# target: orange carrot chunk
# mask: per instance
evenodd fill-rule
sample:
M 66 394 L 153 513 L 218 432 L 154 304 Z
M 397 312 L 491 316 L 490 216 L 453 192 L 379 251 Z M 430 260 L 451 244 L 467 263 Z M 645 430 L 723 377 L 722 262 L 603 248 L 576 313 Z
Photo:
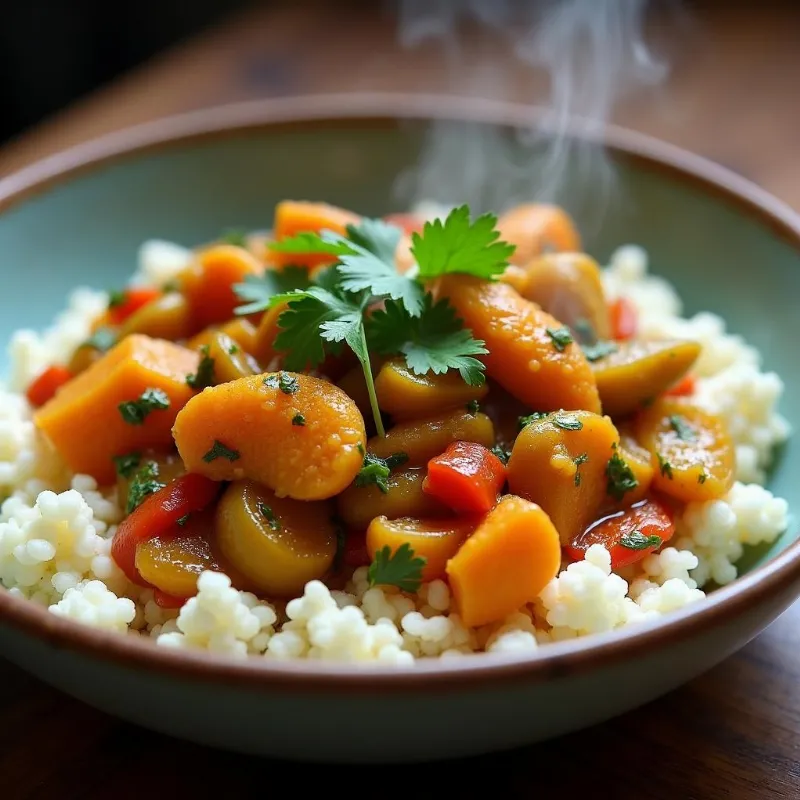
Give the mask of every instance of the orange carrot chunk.
M 445 452 L 429 461 L 423 491 L 441 501 L 458 513 L 469 514 L 484 514 L 493 508 L 506 479 L 506 470 L 499 458 L 482 445 L 471 442 L 457 441 L 449 445 Z
M 290 200 L 286 200 L 277 204 L 274 219 L 273 232 L 276 242 L 303 232 L 312 232 L 319 233 L 325 229 L 344 236 L 347 232 L 346 228 L 347 224 L 358 224 L 361 219 L 359 215 L 341 208 L 323 203 Z M 336 261 L 331 255 L 307 253 L 283 253 L 272 250 L 270 262 L 278 266 L 293 265 L 316 267 Z
M 561 549 L 559 535 L 548 516 L 538 505 L 513 495 L 505 495 L 448 562 L 446 569 L 456 606 L 465 625 L 476 626 L 499 621 L 528 603 L 534 601 L 541 591 L 560 569 Z
M 122 291 L 117 299 L 112 298 L 108 311 L 108 322 L 113 325 L 120 325 L 141 308 L 162 295 L 161 290 L 151 287 L 130 287 Z
M 636 309 L 628 298 L 620 297 L 612 303 L 609 310 L 611 319 L 612 335 L 613 339 L 620 341 L 631 339 L 636 335 L 638 327 L 638 321 Z
M 627 566 L 640 560 L 661 546 L 672 537 L 675 527 L 671 513 L 665 505 L 653 499 L 648 499 L 639 502 L 625 510 L 607 516 L 597 521 L 576 537 L 565 549 L 566 554 L 574 561 L 583 560 L 586 551 L 591 545 L 601 544 L 610 552 L 612 570 Z
M 234 286 L 243 282 L 248 275 L 257 275 L 264 271 L 258 260 L 244 248 L 232 245 L 223 244 L 211 247 L 200 253 L 194 263 L 185 270 L 181 277 L 181 289 L 190 306 L 194 323 L 197 330 L 210 325 L 228 322 L 234 315 L 234 311 L 242 302 L 234 291 Z
M 73 377 L 71 372 L 66 367 L 55 365 L 48 368 L 35 379 L 29 386 L 26 392 L 26 396 L 30 404 L 35 407 L 40 407 L 54 397 L 59 388 L 68 382 Z
M 35 413 L 34 422 L 59 453 L 73 472 L 91 475 L 102 485 L 115 480 L 114 456 L 151 448 L 163 448 L 172 446 L 171 429 L 178 412 L 194 394 L 185 378 L 197 370 L 200 355 L 174 343 L 133 333 L 63 386 L 59 392 Z

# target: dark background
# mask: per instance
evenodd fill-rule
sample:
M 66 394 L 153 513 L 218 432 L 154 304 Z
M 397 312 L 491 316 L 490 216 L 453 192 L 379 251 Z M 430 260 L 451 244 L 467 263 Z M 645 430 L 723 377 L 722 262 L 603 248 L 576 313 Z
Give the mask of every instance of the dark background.
M 0 18 L 0 143 L 15 135 L 176 42 L 193 35 L 242 9 L 256 5 L 268 7 L 282 3 L 251 0 L 60 0 L 5 0 Z

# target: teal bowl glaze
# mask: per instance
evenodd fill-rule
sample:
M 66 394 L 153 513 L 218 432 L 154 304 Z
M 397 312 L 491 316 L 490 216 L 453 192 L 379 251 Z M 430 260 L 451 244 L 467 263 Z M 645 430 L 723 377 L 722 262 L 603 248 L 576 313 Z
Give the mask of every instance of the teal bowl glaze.
M 677 612 L 659 624 L 550 645 L 527 657 L 491 656 L 391 671 L 334 664 L 234 662 L 207 655 L 160 650 L 148 642 L 86 629 L 0 592 L 0 652 L 46 681 L 91 704 L 142 725 L 188 739 L 243 752 L 326 761 L 407 761 L 466 755 L 530 743 L 588 726 L 647 702 L 710 668 L 756 635 L 800 594 L 800 544 L 795 522 L 774 545 L 745 554 L 742 577 L 697 606 Z M 238 105 L 161 121 L 90 143 L 0 180 L 0 249 L 4 279 L 0 336 L 5 341 L 15 329 L 47 327 L 74 287 L 117 288 L 136 267 L 137 248 L 147 239 L 162 238 L 192 247 L 228 228 L 268 228 L 275 202 L 286 197 L 320 199 L 376 216 L 403 208 L 395 179 L 418 164 L 433 118 L 490 132 L 520 162 L 528 157 L 516 133 L 539 118 L 533 109 L 501 103 L 430 97 L 357 95 L 298 98 Z M 781 410 L 795 429 L 800 426 L 800 321 L 795 310 L 800 291 L 800 220 L 777 200 L 726 170 L 664 144 L 617 129 L 593 134 L 575 123 L 575 142 L 605 143 L 616 171 L 611 203 L 602 209 L 580 170 L 567 168 L 560 198 L 587 232 L 585 248 L 602 263 L 619 244 L 637 243 L 650 252 L 651 270 L 672 280 L 685 302 L 685 313 L 712 310 L 763 353 L 765 368 L 776 371 L 787 385 Z M 800 503 L 800 451 L 791 441 L 781 454 L 768 485 L 796 511 Z M 364 727 L 378 701 L 384 718 L 393 720 L 392 748 Z M 489 194 L 472 185 L 476 197 L 433 197 L 441 201 L 471 200 L 479 208 Z M 526 185 L 510 182 L 508 196 L 520 200 Z

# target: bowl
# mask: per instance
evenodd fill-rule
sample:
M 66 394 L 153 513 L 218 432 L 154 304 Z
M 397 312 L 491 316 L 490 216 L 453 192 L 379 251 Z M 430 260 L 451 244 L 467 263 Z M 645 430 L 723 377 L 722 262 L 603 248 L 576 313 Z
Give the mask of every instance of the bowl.
M 589 726 L 648 702 L 709 669 L 758 634 L 800 594 L 800 544 L 794 524 L 773 546 L 746 554 L 740 579 L 658 623 L 549 645 L 528 656 L 492 655 L 389 670 L 327 663 L 238 661 L 157 647 L 135 635 L 121 636 L 82 627 L 0 590 L 0 653 L 46 682 L 102 710 L 151 729 L 220 748 L 284 758 L 334 762 L 402 762 L 462 756 L 528 744 Z M 396 176 L 418 162 L 432 119 L 470 125 L 519 147 L 517 132 L 539 119 L 533 109 L 511 104 L 440 97 L 361 95 L 284 99 L 230 106 L 168 119 L 103 138 L 45 160 L 0 181 L 0 251 L 3 255 L 4 283 L 0 336 L 5 340 L 16 327 L 44 327 L 63 305 L 67 292 L 76 285 L 117 286 L 133 270 L 137 248 L 147 238 L 163 238 L 187 244 L 205 241 L 227 226 L 264 227 L 277 200 L 287 196 L 318 198 L 378 215 L 397 209 L 392 190 Z M 657 141 L 610 127 L 598 134 L 576 125 L 573 136 L 604 141 L 615 166 L 617 206 L 590 235 L 586 248 L 602 262 L 617 245 L 634 241 L 650 251 L 655 272 L 668 276 L 686 300 L 689 313 L 705 308 L 718 312 L 765 354 L 765 366 L 781 374 L 787 385 L 783 411 L 794 426 L 800 421 L 800 365 L 794 352 L 800 333 L 795 304 L 800 288 L 800 220 L 777 200 L 721 167 Z M 797 507 L 800 451 L 789 446 L 771 477 L 771 488 Z M 568 168 L 564 183 L 582 197 L 580 175 Z

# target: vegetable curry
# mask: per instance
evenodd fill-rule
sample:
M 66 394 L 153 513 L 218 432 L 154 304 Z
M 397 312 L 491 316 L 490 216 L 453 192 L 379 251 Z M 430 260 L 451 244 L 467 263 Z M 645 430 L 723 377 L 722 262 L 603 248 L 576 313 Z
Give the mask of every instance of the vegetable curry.
M 113 293 L 91 336 L 65 364 L 49 368 L 27 389 L 38 429 L 71 469 L 115 485 L 126 515 L 113 537 L 112 556 L 133 583 L 154 588 L 158 604 L 176 607 L 195 594 L 198 575 L 206 569 L 223 570 L 237 587 L 270 598 L 292 598 L 313 578 L 340 586 L 356 567 L 369 565 L 369 582 L 415 593 L 423 581 L 446 579 L 465 625 L 495 623 L 536 598 L 566 560 L 581 560 L 590 544 L 604 544 L 616 569 L 640 560 L 670 539 L 681 504 L 724 496 L 734 481 L 734 448 L 722 422 L 692 403 L 692 368 L 701 351 L 697 342 L 639 340 L 635 308 L 604 296 L 599 265 L 583 251 L 574 223 L 562 209 L 534 203 L 474 219 L 466 206 L 430 222 L 406 213 L 376 220 L 321 203 L 285 201 L 278 205 L 270 235 L 229 235 L 195 251 L 192 263 L 172 286 L 129 287 Z

